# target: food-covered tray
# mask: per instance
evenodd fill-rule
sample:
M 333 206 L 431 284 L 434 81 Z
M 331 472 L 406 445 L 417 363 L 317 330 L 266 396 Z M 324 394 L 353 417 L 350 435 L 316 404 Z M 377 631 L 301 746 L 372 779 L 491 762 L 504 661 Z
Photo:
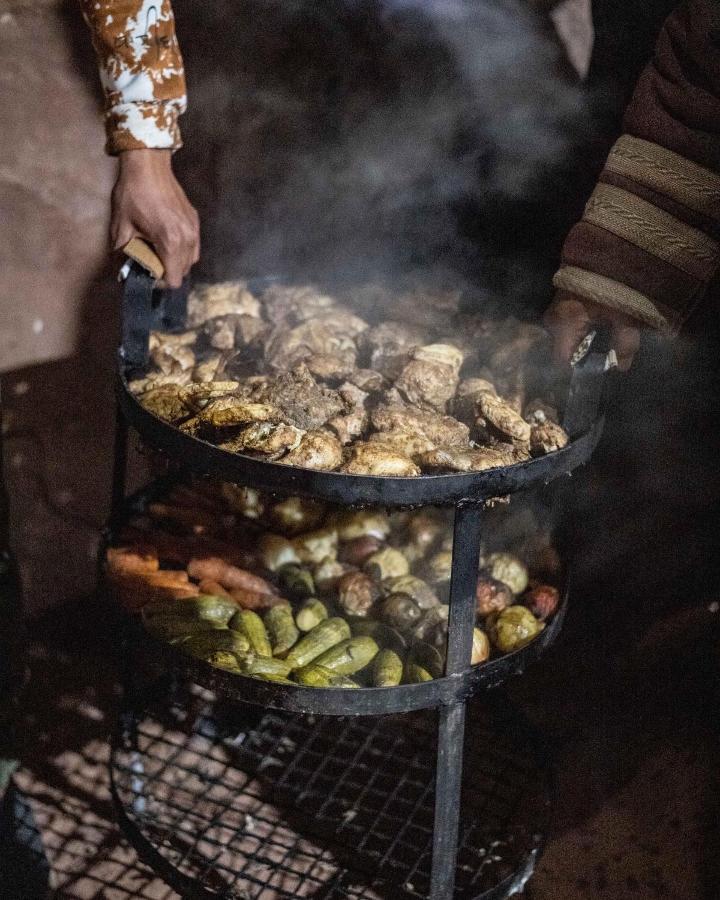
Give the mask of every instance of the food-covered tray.
M 105 549 L 106 582 L 130 614 L 125 657 L 136 655 L 229 698 L 272 708 L 329 715 L 369 715 L 421 709 L 461 700 L 521 673 L 553 643 L 561 628 L 568 597 L 562 568 L 547 537 L 532 533 L 524 540 L 531 571 L 518 556 L 487 548 L 476 588 L 476 623 L 472 652 L 477 663 L 456 674 L 444 675 L 452 559 L 450 523 L 442 510 L 387 513 L 381 510 L 343 511 L 299 500 L 264 497 L 256 491 L 200 481 L 189 485 L 167 478 L 129 498 Z M 276 653 L 278 636 L 269 620 L 281 611 L 296 625 L 288 645 Z M 290 659 L 320 631 L 342 628 L 344 633 L 332 634 L 322 655 L 311 646 L 308 658 Z M 266 653 L 247 640 L 249 626 L 262 629 L 261 639 L 273 642 Z M 378 672 L 381 650 L 386 664 L 401 666 L 397 674 Z M 356 654 L 370 653 L 348 662 L 337 647 Z
M 395 298 L 379 322 L 361 309 L 367 286 L 351 294 L 356 305 L 271 278 L 213 285 L 192 291 L 189 303 L 182 293 L 154 291 L 152 277 L 134 263 L 125 283 L 123 343 L 118 354 L 118 398 L 123 415 L 149 445 L 169 455 L 190 471 L 272 491 L 319 497 L 334 503 L 399 506 L 442 504 L 507 495 L 570 472 L 589 458 L 602 432 L 600 397 L 607 362 L 602 354 L 591 354 L 575 371 L 569 397 L 549 398 L 565 408 L 562 428 L 557 409 L 531 392 L 545 389 L 532 355 L 543 341 L 541 328 L 507 320 L 491 327 L 481 316 L 443 307 L 448 293 L 441 293 L 436 310 L 422 292 L 410 298 L 417 305 L 408 310 L 407 293 Z M 334 353 L 311 352 L 328 346 Z

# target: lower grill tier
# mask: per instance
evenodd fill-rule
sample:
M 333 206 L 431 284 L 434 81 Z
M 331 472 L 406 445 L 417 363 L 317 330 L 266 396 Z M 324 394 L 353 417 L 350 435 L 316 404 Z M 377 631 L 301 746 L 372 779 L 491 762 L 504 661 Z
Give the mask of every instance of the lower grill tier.
M 168 705 L 166 685 L 157 702 L 140 714 L 124 713 L 112 755 L 113 794 L 122 827 L 142 858 L 183 896 L 259 900 L 306 897 L 367 899 L 428 896 L 430 874 L 437 714 L 426 712 L 400 716 L 344 718 L 293 715 L 246 706 L 223 706 L 212 694 L 197 687 Z M 541 831 L 548 804 L 548 780 L 542 752 L 531 730 L 495 697 L 492 704 L 473 702 L 468 709 L 460 841 L 455 897 L 497 900 L 519 888 L 531 872 L 542 845 Z

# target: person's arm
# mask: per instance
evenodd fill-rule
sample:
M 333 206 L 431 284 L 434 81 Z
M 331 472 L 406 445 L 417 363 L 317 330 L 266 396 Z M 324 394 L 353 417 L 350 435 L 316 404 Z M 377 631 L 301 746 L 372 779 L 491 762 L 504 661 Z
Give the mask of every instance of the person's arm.
M 645 325 L 669 333 L 677 332 L 702 299 L 720 264 L 720 4 L 715 0 L 686 0 L 665 22 L 653 60 L 643 72 L 625 116 L 623 136 L 615 143 L 581 221 L 571 230 L 563 248 L 562 264 L 553 281 L 559 291 L 545 318 L 555 337 L 558 360 L 566 361 L 592 321 L 605 320 L 614 328 L 616 346 L 623 368 L 629 365 L 639 343 L 639 329 Z
M 111 237 L 113 249 L 120 249 L 134 236 L 143 237 L 154 245 L 164 265 L 168 284 L 177 287 L 199 256 L 199 224 L 197 215 L 173 174 L 171 156 L 182 144 L 177 120 L 186 107 L 185 79 L 182 59 L 176 36 L 171 0 L 81 0 L 82 11 L 89 26 L 98 59 L 106 109 L 107 152 L 119 156 L 119 171 L 112 198 Z

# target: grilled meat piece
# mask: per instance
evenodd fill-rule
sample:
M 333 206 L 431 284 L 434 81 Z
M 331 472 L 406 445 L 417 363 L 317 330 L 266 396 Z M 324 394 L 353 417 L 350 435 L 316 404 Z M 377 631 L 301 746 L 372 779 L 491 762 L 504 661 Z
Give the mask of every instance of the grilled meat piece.
M 345 403 L 336 391 L 318 385 L 305 365 L 301 365 L 292 370 L 257 384 L 251 392 L 252 399 L 260 403 L 266 403 L 276 407 L 280 413 L 280 421 L 287 422 L 308 431 L 320 428 L 332 417 L 345 411 Z
M 335 302 L 333 298 L 320 292 L 312 286 L 272 285 L 265 290 L 262 296 L 263 309 L 268 320 L 275 324 L 286 323 L 292 325 L 305 321 L 333 306 Z
M 312 469 L 333 471 L 342 463 L 342 447 L 337 437 L 326 431 L 310 431 L 303 435 L 298 446 L 279 460 L 282 464 Z
M 342 466 L 341 471 L 350 474 L 358 474 L 378 476 L 412 476 L 420 474 L 420 469 L 415 465 L 410 457 L 397 451 L 394 447 L 377 442 L 358 442 L 350 447 L 347 462 Z
M 336 434 L 343 445 L 347 445 L 362 435 L 367 428 L 369 420 L 366 404 L 369 394 L 349 382 L 345 382 L 338 389 L 338 393 L 346 405 L 345 412 L 328 420 L 328 427 Z
M 355 367 L 357 352 L 354 340 L 349 336 L 335 333 L 316 319 L 312 319 L 292 328 L 282 325 L 278 326 L 271 331 L 265 343 L 264 354 L 266 365 L 273 371 L 285 371 L 312 357 L 323 356 L 336 358 L 342 371 L 350 373 Z
M 532 426 L 537 425 L 543 425 L 549 422 L 559 423 L 559 417 L 557 409 L 540 398 L 534 398 L 526 403 L 523 412 L 523 416 Z
M 435 413 L 416 409 L 400 404 L 381 404 L 371 412 L 371 423 L 380 432 L 407 432 L 421 435 L 436 446 L 451 447 L 467 447 L 469 443 L 469 430 L 468 426 L 449 416 L 442 416 Z
M 220 374 L 225 362 L 225 356 L 216 352 L 201 362 L 197 363 L 192 373 L 192 381 L 198 383 L 204 383 L 211 382 L 217 379 Z
M 354 354 L 315 354 L 307 357 L 304 361 L 312 375 L 322 380 L 337 381 L 350 375 L 354 368 L 355 358 Z
M 404 368 L 394 385 L 405 400 L 411 404 L 423 408 L 429 408 L 438 412 L 445 412 L 448 401 L 453 397 L 457 388 L 458 379 L 453 368 L 444 364 L 425 360 L 413 359 Z
M 213 318 L 233 314 L 260 317 L 260 303 L 247 289 L 245 281 L 229 281 L 214 284 L 196 286 L 190 293 L 188 299 L 188 324 L 192 327 L 196 327 Z
M 423 328 L 395 321 L 387 321 L 367 330 L 362 336 L 362 344 L 368 355 L 370 368 L 379 372 L 387 378 L 392 379 L 396 378 L 410 359 L 413 351 L 424 344 L 427 335 Z
M 238 389 L 239 383 L 235 381 L 225 381 L 221 382 L 215 381 L 214 382 L 198 383 L 188 384 L 181 389 L 180 394 L 189 411 L 197 412 L 213 400 L 229 395 Z
M 535 455 L 543 455 L 560 449 L 566 446 L 569 439 L 567 434 L 561 426 L 555 422 L 551 421 L 547 421 L 543 424 L 533 425 L 531 429 L 530 442 L 530 446 L 531 452 Z
M 267 330 L 268 326 L 259 318 L 245 314 L 230 314 L 224 316 L 216 317 L 205 322 L 203 329 L 203 333 L 211 346 L 219 350 L 234 350 L 238 347 L 245 347 L 260 339 Z
M 348 377 L 348 381 L 360 389 L 369 393 L 375 393 L 381 391 L 386 384 L 386 381 L 382 374 L 371 369 L 364 369 L 360 368 L 353 371 Z
M 334 306 L 311 317 L 336 336 L 356 339 L 369 328 L 368 323 L 344 306 L 334 305 Z
M 156 388 L 170 388 L 179 389 L 180 387 L 189 383 L 191 379 L 191 371 L 184 372 L 167 375 L 153 373 L 147 377 L 143 378 L 134 379 L 128 383 L 128 387 L 131 393 L 137 396 Z
M 255 422 L 240 432 L 236 437 L 219 445 L 222 449 L 231 450 L 235 452 L 258 454 L 273 459 L 277 458 L 286 452 L 297 448 L 304 434 L 303 431 L 293 426 L 282 423 L 276 425 L 266 421 Z
M 149 388 L 138 396 L 139 402 L 149 411 L 160 418 L 173 423 L 187 417 L 189 413 L 182 395 L 183 388 L 176 384 L 171 384 Z
M 464 353 L 452 344 L 446 343 L 436 343 L 422 346 L 415 350 L 413 354 L 413 359 L 425 362 L 431 362 L 447 366 L 452 369 L 456 379 L 462 367 L 464 359 Z
M 510 465 L 519 461 L 515 448 L 482 447 L 468 450 L 446 449 L 438 449 L 418 455 L 416 459 L 422 469 L 435 469 L 461 472 L 482 471 L 493 468 Z
M 460 381 L 451 407 L 454 415 L 461 420 L 474 421 L 477 416 L 477 401 L 482 393 L 487 392 L 496 395 L 495 385 L 488 379 L 480 377 L 472 377 Z
M 248 424 L 258 422 L 278 421 L 280 417 L 278 410 L 271 405 L 249 401 L 239 396 L 231 395 L 212 400 L 197 414 L 201 426 L 210 426 L 214 428 L 223 428 Z
M 523 419 L 521 415 L 500 398 L 485 392 L 480 394 L 477 403 L 477 411 L 484 421 L 490 424 L 501 433 L 515 440 L 527 443 L 530 439 L 531 426 Z
M 398 431 L 376 432 L 369 436 L 368 441 L 372 443 L 380 443 L 387 447 L 391 447 L 399 453 L 414 458 L 419 454 L 427 453 L 435 449 L 435 445 L 422 434 L 408 431 Z

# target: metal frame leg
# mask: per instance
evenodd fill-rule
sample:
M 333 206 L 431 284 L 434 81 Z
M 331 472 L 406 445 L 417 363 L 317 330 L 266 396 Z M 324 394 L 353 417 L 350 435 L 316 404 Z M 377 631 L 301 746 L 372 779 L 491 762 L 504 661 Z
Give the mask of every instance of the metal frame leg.
M 430 900 L 453 900 L 459 833 L 465 714 L 465 700 L 439 708 L 438 745 L 436 769 L 434 830 Z M 450 675 L 463 671 L 470 663 L 475 612 L 477 576 L 484 504 L 466 502 L 458 505 L 455 513 L 446 674 Z
M 116 409 L 116 424 L 114 446 L 114 455 L 110 519 L 110 525 L 113 530 L 117 527 L 125 499 L 126 489 L 128 444 L 128 428 L 127 423 L 119 406 Z

